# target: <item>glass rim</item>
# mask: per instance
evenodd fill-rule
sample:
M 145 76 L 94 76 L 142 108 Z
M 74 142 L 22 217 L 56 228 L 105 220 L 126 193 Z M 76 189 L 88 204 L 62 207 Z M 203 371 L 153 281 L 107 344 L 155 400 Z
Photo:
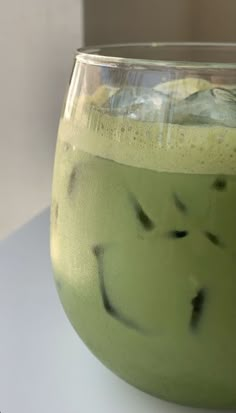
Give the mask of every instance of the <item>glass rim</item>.
M 135 42 L 137 43 L 129 42 L 127 43 L 122 43 L 106 44 L 84 47 L 77 49 L 75 57 L 80 62 L 94 65 L 112 67 L 125 66 L 129 67 L 131 66 L 137 69 L 153 69 L 162 67 L 166 67 L 176 69 L 232 69 L 236 70 L 236 58 L 234 62 L 214 62 L 187 60 L 170 60 L 138 58 L 106 55 L 106 50 L 111 49 L 111 48 L 117 50 L 120 48 L 135 48 L 139 47 L 156 48 L 181 47 L 181 48 L 190 47 L 194 49 L 201 47 L 206 49 L 209 48 L 212 50 L 219 48 L 230 48 L 234 50 L 236 56 L 236 42 Z

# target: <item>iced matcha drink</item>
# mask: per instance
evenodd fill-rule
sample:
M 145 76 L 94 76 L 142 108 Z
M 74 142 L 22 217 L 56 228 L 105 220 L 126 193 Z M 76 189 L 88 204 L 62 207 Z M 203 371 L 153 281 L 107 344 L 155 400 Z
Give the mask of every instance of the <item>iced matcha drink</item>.
M 146 118 L 136 104 L 131 117 L 109 109 L 123 91 L 112 91 L 109 97 L 100 90 L 96 95 L 104 98 L 89 99 L 82 107 L 80 101 L 75 101 L 71 118 L 61 120 L 56 154 L 51 222 L 51 253 L 57 287 L 63 306 L 76 331 L 95 355 L 108 367 L 131 384 L 161 398 L 195 406 L 236 408 L 236 170 L 236 117 L 232 116 L 233 106 L 224 107 L 224 102 L 234 101 L 234 92 L 207 85 L 202 90 L 183 97 L 171 119 L 153 119 L 151 109 Z M 198 123 L 200 99 L 212 105 L 203 123 Z M 125 98 L 130 108 L 130 92 L 133 99 L 146 91 L 132 92 L 128 90 Z

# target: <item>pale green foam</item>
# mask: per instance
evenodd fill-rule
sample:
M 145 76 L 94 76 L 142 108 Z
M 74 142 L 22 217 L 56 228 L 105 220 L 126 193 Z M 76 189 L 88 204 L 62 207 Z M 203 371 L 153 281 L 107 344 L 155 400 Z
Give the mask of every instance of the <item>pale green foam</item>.
M 82 150 L 90 154 L 95 155 L 127 165 L 159 171 L 206 174 L 236 174 L 236 129 L 222 126 L 194 126 L 151 122 L 143 122 L 130 119 L 120 116 L 113 116 L 104 112 L 94 105 L 87 103 L 83 98 L 75 103 L 69 119 L 61 119 L 59 130 L 59 140 L 70 144 L 76 149 Z

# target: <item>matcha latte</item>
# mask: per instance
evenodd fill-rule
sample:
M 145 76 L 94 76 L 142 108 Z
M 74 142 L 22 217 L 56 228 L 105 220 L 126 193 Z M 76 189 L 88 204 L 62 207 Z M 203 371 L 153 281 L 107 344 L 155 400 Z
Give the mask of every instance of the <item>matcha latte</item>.
M 174 81 L 147 89 L 99 87 L 93 94 L 75 99 L 68 119 L 64 116 L 60 123 L 55 162 L 51 217 L 51 254 L 57 289 L 64 308 L 75 329 L 91 351 L 110 369 L 133 385 L 158 397 L 193 406 L 236 408 L 236 161 L 236 98 L 234 90 L 199 79 L 187 79 L 178 83 Z M 168 117 L 163 116 L 163 105 L 168 106 Z M 179 96 L 173 96 L 172 90 L 176 90 L 177 83 Z M 169 105 L 169 98 L 176 104 Z

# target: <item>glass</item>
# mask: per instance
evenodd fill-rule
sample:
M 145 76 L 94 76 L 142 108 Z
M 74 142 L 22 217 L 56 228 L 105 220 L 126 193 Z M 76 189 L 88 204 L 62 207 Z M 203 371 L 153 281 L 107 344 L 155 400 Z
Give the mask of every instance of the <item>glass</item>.
M 51 215 L 51 255 L 57 289 L 65 312 L 75 329 L 91 351 L 110 369 L 131 384 L 161 398 L 183 404 L 213 408 L 236 408 L 236 131 L 236 44 L 153 44 L 107 46 L 78 51 L 60 121 L 55 161 Z

